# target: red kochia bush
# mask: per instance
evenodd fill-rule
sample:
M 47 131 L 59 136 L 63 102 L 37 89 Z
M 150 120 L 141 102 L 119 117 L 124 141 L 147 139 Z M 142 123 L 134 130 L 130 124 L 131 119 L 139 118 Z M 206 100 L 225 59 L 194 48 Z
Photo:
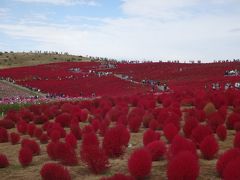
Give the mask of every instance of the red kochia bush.
M 143 178 L 149 175 L 151 171 L 152 163 L 152 158 L 150 152 L 145 148 L 142 148 L 135 150 L 131 155 L 128 161 L 128 169 L 131 175 L 137 178 Z
M 58 155 L 57 150 L 58 146 L 58 142 L 50 142 L 47 146 L 47 153 L 49 157 L 53 160 L 57 160 L 59 158 Z
M 5 128 L 1 128 L 0 126 L 0 143 L 8 142 L 8 132 Z
M 226 139 L 227 135 L 227 130 L 225 126 L 226 125 L 221 124 L 223 125 L 219 125 L 217 128 L 216 133 L 218 137 L 221 141 L 224 141 Z
M 226 165 L 226 167 L 223 172 L 223 179 L 226 180 L 239 180 L 240 178 L 240 173 L 239 169 L 240 165 L 240 157 L 237 157 L 239 158 L 233 160 Z
M 12 144 L 13 145 L 17 144 L 20 140 L 20 135 L 16 133 L 12 132 L 11 134 L 10 132 L 10 140 Z
M 7 129 L 11 129 L 15 127 L 15 125 L 14 121 L 10 120 L 12 119 L 5 118 L 2 120 L 0 120 L 0 127 L 2 127 Z
M 240 148 L 240 132 L 237 132 L 234 138 L 234 142 L 233 143 L 234 147 L 239 148 Z
M 1 154 L 0 155 L 0 168 L 4 168 L 8 166 L 9 164 L 8 160 L 6 156 L 7 155 Z
M 219 148 L 218 143 L 215 138 L 214 135 L 208 135 L 210 136 L 206 136 L 203 140 L 200 145 L 200 149 L 202 153 L 204 158 L 209 160 L 213 159 L 214 156 L 217 152 Z
M 38 143 L 36 141 L 27 139 L 23 139 L 21 143 L 22 147 L 27 147 L 31 150 L 33 155 L 39 155 L 40 153 L 40 147 Z
M 125 148 L 128 144 L 130 139 L 130 134 L 127 128 L 123 125 L 116 125 L 118 126 L 108 129 L 107 132 L 105 134 L 103 141 L 103 147 L 106 152 L 108 156 L 113 157 L 118 157 L 123 154 Z
M 191 138 L 193 141 L 197 146 L 198 147 L 203 139 L 207 136 L 212 134 L 212 133 L 211 129 L 207 126 L 203 125 L 198 125 L 197 127 L 193 129 L 192 133 Z
M 199 169 L 200 169 L 197 156 L 193 154 L 189 151 L 182 151 L 174 157 L 170 161 L 168 164 L 167 171 L 167 176 L 169 180 L 176 180 L 180 179 L 189 180 L 196 180 L 199 175 Z
M 169 159 L 173 158 L 175 156 L 179 153 L 183 151 L 189 151 L 193 154 L 197 156 L 197 152 L 195 144 L 189 139 L 183 137 L 179 135 L 176 135 L 172 141 L 172 143 L 169 148 L 168 153 L 168 155 L 167 153 Z
M 238 113 L 234 112 L 230 114 L 227 120 L 226 124 L 228 129 L 234 129 L 234 127 L 235 123 L 240 122 L 240 113 Z
M 28 166 L 32 161 L 32 156 L 33 158 L 32 153 L 32 151 L 27 147 L 22 147 L 19 152 L 19 156 L 18 157 L 19 161 L 23 167 Z
M 143 142 L 144 146 L 146 146 L 150 143 L 156 140 L 159 140 L 160 136 L 160 133 L 158 133 L 151 129 L 149 129 L 145 131 L 143 135 Z
M 178 130 L 176 126 L 172 123 L 168 123 L 170 124 L 166 124 L 163 129 L 164 134 L 168 141 L 168 142 L 172 142 L 172 140 L 175 136 L 176 135 L 178 134 Z
M 55 122 L 56 122 L 60 124 L 61 124 L 62 127 L 69 127 L 70 125 L 70 123 L 72 118 L 71 114 L 67 113 L 63 113 L 59 115 L 58 115 L 55 120 Z
M 70 145 L 65 143 L 59 142 L 57 142 L 57 145 L 55 150 L 56 150 L 55 152 L 57 153 L 57 157 L 61 162 L 62 163 L 65 165 L 73 166 L 78 164 L 78 161 L 75 149 Z
M 142 122 L 142 118 L 138 115 L 131 115 L 128 119 L 128 125 L 131 132 L 136 132 L 134 133 L 138 132 Z
M 183 127 L 183 130 L 186 137 L 189 138 L 191 136 L 192 132 L 193 129 L 198 126 L 199 122 L 196 118 L 192 117 L 189 117 L 186 121 Z
M 71 133 L 70 133 L 68 134 L 67 134 L 65 138 L 65 142 L 71 146 L 72 148 L 76 148 L 77 146 L 77 140 L 75 136 Z
M 26 134 L 27 133 L 27 129 L 28 125 L 26 121 L 22 120 L 20 120 L 17 124 L 17 126 L 16 126 L 19 133 Z
M 234 149 L 230 149 L 224 152 L 219 158 L 216 164 L 216 168 L 219 175 L 222 177 L 224 170 L 228 163 L 237 158 L 240 157 L 240 149 L 238 148 L 232 148 Z
M 47 134 L 43 133 L 40 138 L 40 142 L 43 144 L 49 143 L 48 142 L 49 138 Z
M 155 140 L 157 141 L 154 141 L 148 144 L 146 147 L 150 152 L 152 157 L 152 161 L 156 161 L 160 159 L 162 157 L 163 157 L 166 151 L 166 146 L 164 142 L 159 140 Z
M 43 180 L 71 180 L 71 177 L 68 170 L 63 166 L 59 164 L 53 163 L 46 163 L 48 164 L 44 164 L 41 169 L 40 174 Z
M 98 174 L 103 172 L 107 169 L 109 164 L 108 157 L 103 149 L 98 146 L 94 145 L 89 145 L 91 146 L 84 147 L 84 149 L 82 149 L 80 153 L 81 155 L 82 160 L 86 163 L 88 167 L 93 173 Z

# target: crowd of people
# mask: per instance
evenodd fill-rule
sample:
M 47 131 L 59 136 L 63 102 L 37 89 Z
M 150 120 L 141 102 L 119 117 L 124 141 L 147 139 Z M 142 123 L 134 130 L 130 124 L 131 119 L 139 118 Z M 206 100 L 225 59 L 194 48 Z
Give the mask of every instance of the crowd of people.
M 234 70 L 229 70 L 225 71 L 224 76 L 236 76 L 240 75 L 240 71 L 236 69 Z

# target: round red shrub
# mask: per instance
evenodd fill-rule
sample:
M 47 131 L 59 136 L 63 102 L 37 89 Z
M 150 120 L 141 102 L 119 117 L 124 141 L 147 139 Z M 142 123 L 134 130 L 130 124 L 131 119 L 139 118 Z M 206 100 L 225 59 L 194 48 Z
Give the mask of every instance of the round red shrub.
M 149 126 L 150 129 L 155 130 L 159 129 L 160 126 L 158 121 L 154 119 L 150 121 Z
M 27 132 L 27 129 L 28 125 L 26 121 L 22 120 L 20 120 L 17 124 L 17 126 L 16 126 L 19 133 L 24 134 L 28 133 Z
M 32 161 L 33 156 L 32 154 L 32 150 L 27 147 L 22 147 L 19 152 L 19 156 L 18 157 L 19 161 L 23 167 L 28 166 Z
M 68 134 L 67 134 L 65 138 L 65 142 L 71 146 L 72 148 L 76 148 L 77 146 L 77 140 L 75 136 L 71 133 L 70 133 Z
M 73 166 L 78 164 L 78 160 L 75 149 L 70 145 L 65 143 L 59 142 L 57 142 L 56 149 L 55 148 L 57 155 L 56 155 L 59 160 L 60 160 L 62 164 L 66 165 Z
M 145 148 L 141 148 L 136 150 L 130 155 L 130 157 L 128 161 L 128 169 L 131 175 L 137 178 L 143 178 L 149 175 L 151 171 L 152 163 L 152 157 L 149 151 Z
M 35 128 L 34 132 L 34 136 L 39 139 L 40 139 L 41 136 L 43 132 L 41 128 Z
M 218 143 L 213 135 L 208 135 L 210 136 L 206 136 L 201 143 L 200 146 L 201 153 L 203 154 L 204 159 L 208 159 L 209 160 L 213 159 L 216 153 L 217 153 L 219 148 Z
M 179 179 L 190 180 L 196 180 L 199 175 L 199 168 L 200 170 L 198 159 L 196 155 L 192 154 L 192 152 L 188 151 L 183 151 L 179 153 L 174 157 L 172 158 L 168 164 L 167 171 L 167 176 L 169 180 L 175 180 Z
M 226 125 L 221 124 L 223 125 L 219 125 L 216 131 L 216 133 L 220 140 L 222 141 L 226 140 L 227 134 L 227 130 L 225 126 Z
M 212 114 L 208 116 L 207 121 L 208 126 L 212 129 L 213 132 L 216 132 L 217 127 L 225 122 L 225 120 L 219 112 L 216 112 L 212 113 Z
M 178 134 L 178 130 L 176 126 L 172 123 L 168 123 L 170 124 L 166 124 L 163 129 L 164 134 L 166 138 L 168 141 L 168 142 L 172 142 L 172 139 Z
M 230 149 L 224 152 L 218 159 L 216 164 L 216 168 L 218 173 L 221 177 L 223 177 L 223 173 L 225 168 L 229 162 L 239 157 L 240 157 L 240 149 L 238 148 L 232 148 L 234 149 Z
M 2 120 L 0 120 L 0 127 L 8 129 L 11 129 L 15 127 L 15 125 L 14 121 L 10 120 L 12 119 L 5 118 Z
M 223 179 L 226 180 L 239 180 L 240 178 L 240 173 L 239 169 L 240 165 L 240 157 L 239 157 L 235 159 L 234 159 L 227 164 L 223 172 Z
M 56 117 L 55 122 L 59 123 L 62 127 L 69 127 L 71 122 L 72 117 L 71 114 L 67 113 L 63 113 L 61 114 L 60 114 Z
M 192 133 L 191 138 L 193 141 L 193 143 L 194 141 L 196 145 L 198 148 L 200 144 L 203 139 L 207 136 L 212 134 L 212 131 L 210 127 L 203 125 L 198 125 L 197 127 L 193 129 Z
M 59 164 L 53 163 L 46 163 L 48 164 L 44 164 L 41 169 L 40 174 L 43 180 L 71 180 L 71 177 L 69 173 L 68 169 L 67 169 L 63 166 Z
M 0 155 L 0 168 L 7 168 L 5 167 L 9 166 L 9 162 L 6 156 L 7 155 L 1 154 Z
M 129 117 L 128 120 L 128 125 L 131 132 L 136 132 L 134 133 L 138 132 L 142 122 L 142 118 L 138 115 L 133 115 Z
M 11 133 L 10 134 L 10 140 L 12 145 L 13 145 L 17 144 L 20 140 L 20 135 L 14 132 L 13 132 Z
M 23 139 L 21 143 L 22 148 L 23 147 L 26 147 L 30 149 L 31 150 L 33 155 L 39 155 L 40 153 L 40 146 L 39 145 L 36 141 L 27 139 Z
M 40 142 L 43 144 L 47 144 L 49 139 L 48 135 L 44 133 L 43 133 L 40 138 Z
M 173 158 L 175 156 L 179 153 L 183 151 L 189 151 L 193 154 L 197 156 L 197 150 L 195 144 L 189 139 L 183 137 L 179 135 L 176 135 L 172 141 L 172 142 L 169 148 L 168 153 L 168 155 L 167 153 L 169 159 Z
M 61 132 L 60 131 L 56 129 L 57 130 L 52 130 L 50 134 L 50 137 L 51 141 L 55 142 L 60 140 L 59 139 L 61 138 Z
M 85 122 L 88 118 L 88 115 L 89 113 L 87 109 L 83 109 L 81 112 L 80 116 L 80 120 L 81 122 Z
M 199 121 L 195 118 L 193 117 L 189 117 L 186 121 L 183 127 L 183 131 L 185 135 L 185 137 L 189 138 L 191 135 L 192 134 L 192 130 L 199 125 Z
M 108 157 L 103 149 L 96 145 L 90 145 L 82 147 L 81 152 L 80 151 L 81 158 L 87 165 L 91 172 L 96 173 L 94 174 L 99 174 L 104 172 L 108 169 L 109 165 Z
M 146 146 L 150 143 L 156 140 L 159 140 L 160 136 L 160 134 L 151 129 L 149 129 L 145 131 L 143 135 L 143 142 L 144 146 Z
M 235 135 L 233 144 L 235 148 L 240 148 L 240 132 L 237 132 Z
M 152 157 L 152 161 L 157 161 L 165 155 L 166 151 L 166 146 L 164 142 L 159 140 L 155 140 L 157 141 L 154 141 L 148 144 L 146 147 L 150 152 Z
M 236 123 L 240 121 L 240 113 L 239 113 L 234 112 L 230 114 L 227 120 L 226 124 L 228 129 L 234 129 L 235 122 Z
M 50 159 L 55 160 L 59 159 L 57 151 L 58 146 L 58 142 L 50 142 L 47 146 L 47 153 L 50 158 Z
M 34 133 L 34 132 L 36 128 L 35 124 L 28 124 L 27 129 L 28 134 L 32 137 L 33 137 Z
M 123 154 L 124 151 L 129 142 L 130 138 L 130 134 L 127 128 L 123 125 L 118 125 L 115 127 L 111 128 L 106 131 L 103 141 L 103 147 L 106 152 L 108 156 L 113 157 L 118 157 Z
M 8 132 L 5 128 L 1 128 L 0 126 L 0 143 L 8 142 L 8 135 L 9 137 Z
M 78 140 L 80 140 L 82 137 L 82 133 L 81 129 L 78 124 L 71 124 L 70 128 L 71 132 L 76 138 Z

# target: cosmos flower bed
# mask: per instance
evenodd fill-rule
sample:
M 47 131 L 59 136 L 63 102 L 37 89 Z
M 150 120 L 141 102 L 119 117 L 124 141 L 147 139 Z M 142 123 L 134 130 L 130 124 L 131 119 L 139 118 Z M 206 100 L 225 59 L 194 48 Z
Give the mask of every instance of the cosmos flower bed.
M 0 122 L 0 171 L 2 179 L 42 179 L 47 180 L 62 179 L 66 180 L 73 179 L 163 179 L 239 179 L 240 139 L 240 91 L 229 90 L 225 92 L 217 92 L 191 91 L 178 93 L 155 95 L 151 94 L 113 97 L 104 97 L 91 100 L 76 102 L 62 102 L 34 105 L 15 111 L 9 111 Z

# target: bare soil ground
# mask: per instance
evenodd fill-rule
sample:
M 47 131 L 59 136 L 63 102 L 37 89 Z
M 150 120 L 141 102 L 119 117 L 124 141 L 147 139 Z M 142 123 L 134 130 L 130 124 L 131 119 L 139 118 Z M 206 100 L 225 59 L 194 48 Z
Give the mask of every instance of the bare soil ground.
M 18 161 L 18 152 L 20 148 L 20 144 L 16 145 L 12 145 L 9 143 L 0 143 L 0 153 L 6 154 L 10 162 L 10 166 L 6 168 L 0 170 L 1 180 L 10 180 L 14 179 L 23 180 L 30 180 L 34 179 L 37 180 L 41 178 L 39 173 L 43 164 L 51 161 L 48 157 L 46 150 L 46 145 L 41 145 L 41 154 L 33 158 L 31 165 L 23 169 Z M 114 159 L 110 159 L 110 167 L 106 173 L 99 175 L 95 175 L 89 171 L 87 167 L 83 163 L 79 161 L 79 165 L 70 167 L 67 167 L 70 171 L 72 179 L 77 180 L 97 180 L 103 177 L 114 175 L 115 173 L 119 173 L 128 174 L 127 162 L 131 152 L 135 149 L 143 146 L 142 141 L 143 132 L 147 129 L 141 128 L 138 133 L 131 133 L 131 137 L 130 142 L 131 147 L 128 147 L 125 154 L 119 158 Z M 218 177 L 215 166 L 219 155 L 233 146 L 232 144 L 235 133 L 235 131 L 228 130 L 228 134 L 227 139 L 223 142 L 219 141 L 219 152 L 213 160 L 204 160 L 201 156 L 200 152 L 198 152 L 200 159 L 199 161 L 200 165 L 200 171 L 199 180 L 220 180 L 220 177 Z M 167 179 L 166 175 L 167 163 L 166 157 L 158 161 L 153 162 L 152 166 L 151 175 L 145 179 L 147 180 L 152 180 Z M 81 141 L 78 141 L 78 148 L 77 150 L 78 156 L 80 151 L 79 148 Z M 30 138 L 26 135 L 25 135 L 20 138 Z M 166 140 L 162 135 L 161 139 L 166 142 Z M 86 125 L 86 123 L 81 123 L 80 126 Z M 10 132 L 17 130 L 15 129 L 11 129 Z

